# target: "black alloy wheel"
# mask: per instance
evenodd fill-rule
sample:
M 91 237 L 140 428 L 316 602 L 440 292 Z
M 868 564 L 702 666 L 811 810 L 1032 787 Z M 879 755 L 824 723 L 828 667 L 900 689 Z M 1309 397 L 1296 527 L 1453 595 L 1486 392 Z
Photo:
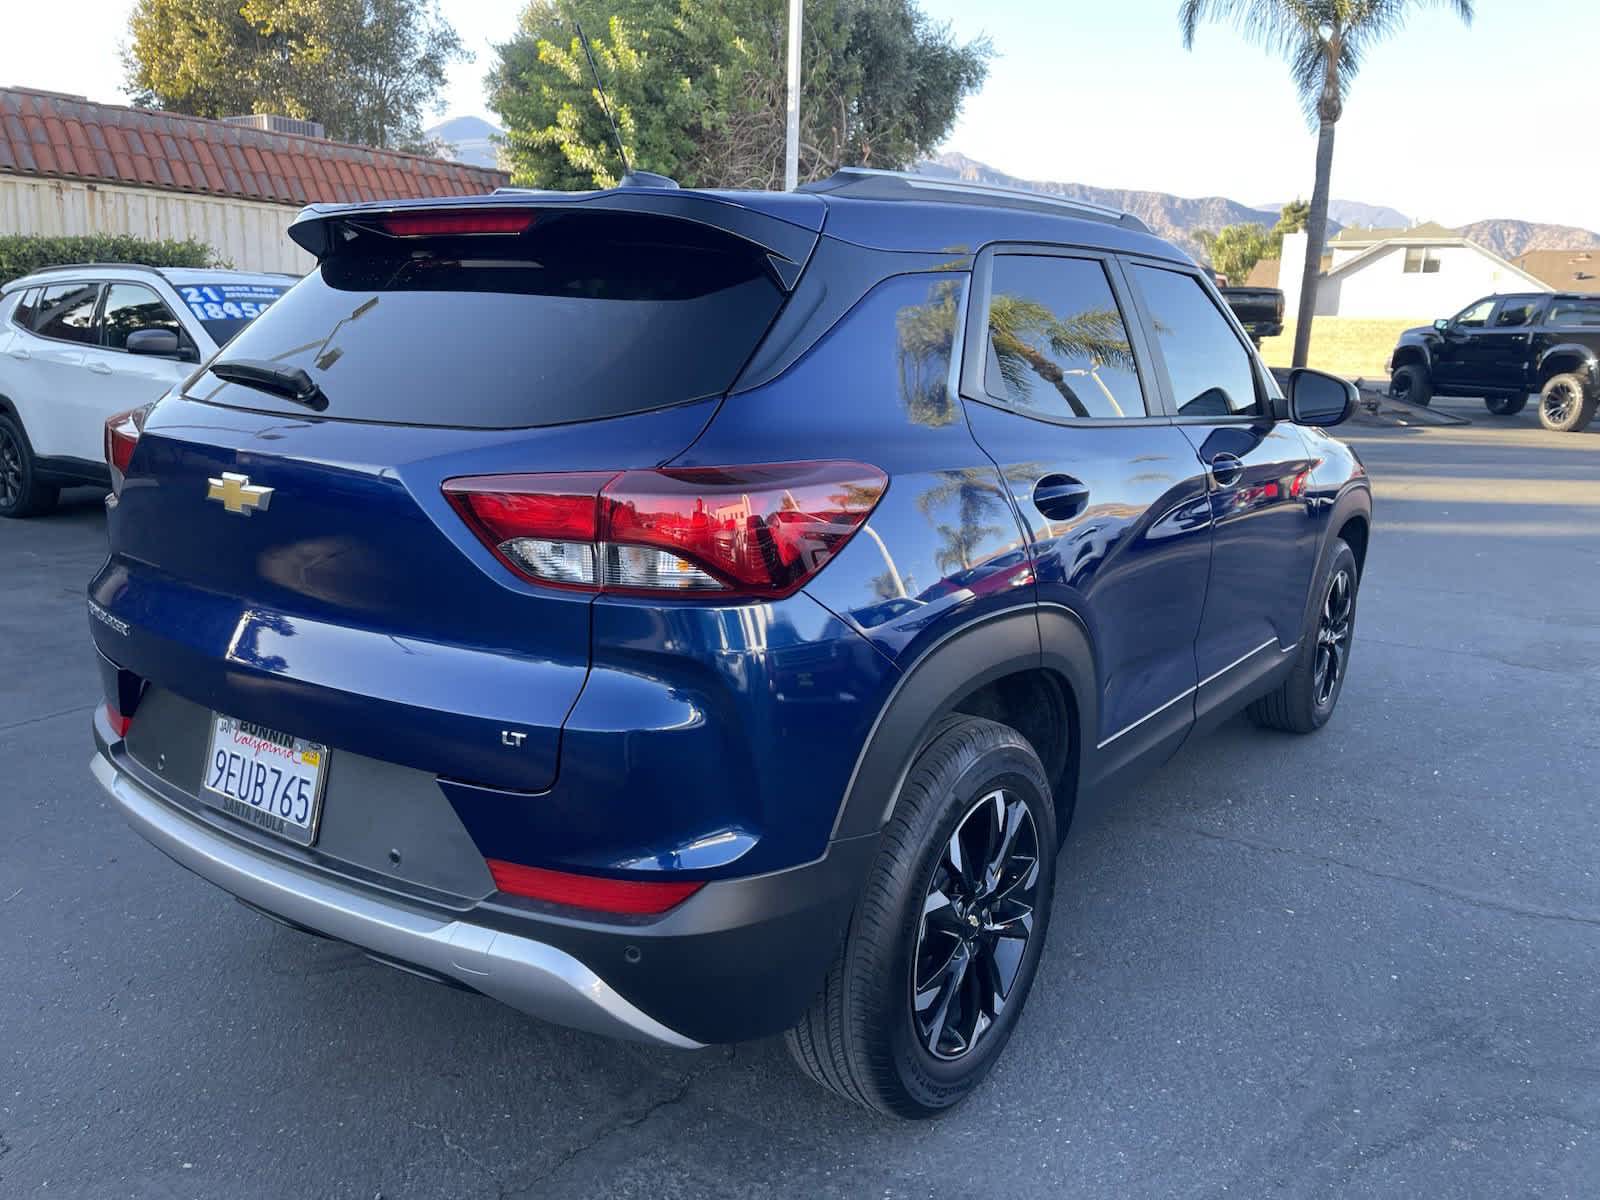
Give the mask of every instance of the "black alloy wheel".
M 37 475 L 30 445 L 25 433 L 12 415 L 0 411 L 0 518 L 25 518 L 49 511 L 55 505 L 59 492 L 58 487 L 41 481 Z
M 8 424 L 0 424 L 0 512 L 9 512 L 19 507 L 26 483 L 26 477 L 23 457 L 24 451 L 15 434 Z
M 1319 708 L 1326 706 L 1332 701 L 1343 679 L 1350 645 L 1355 588 L 1353 574 L 1348 568 L 1340 567 L 1333 575 L 1328 586 L 1317 631 L 1317 641 L 1313 671 L 1313 686 L 1315 701 Z
M 831 1091 L 884 1114 L 917 1120 L 948 1111 L 976 1089 L 1001 1055 L 1023 1014 L 1048 934 L 1058 841 L 1052 786 L 1032 743 L 1015 728 L 979 717 L 956 713 L 941 720 L 908 766 L 837 957 L 806 1013 L 785 1036 L 789 1051 L 802 1071 Z
M 1353 642 L 1360 569 L 1351 547 L 1342 539 L 1335 539 L 1329 548 L 1314 588 L 1306 597 L 1305 623 L 1290 665 L 1278 686 L 1249 705 L 1247 712 L 1257 726 L 1301 735 L 1317 731 L 1330 719 L 1338 703 L 1348 672 Z
M 926 890 L 913 955 L 911 998 L 913 1020 L 923 1046 L 937 1059 L 954 1062 L 971 1052 L 994 1025 L 1009 1000 L 1033 932 L 1036 891 L 1040 875 L 1038 834 L 1027 805 L 1016 795 L 1000 787 L 976 801 L 947 841 Z
M 1554 426 L 1563 426 L 1569 421 L 1572 414 L 1582 402 L 1581 388 L 1575 383 L 1567 380 L 1554 381 L 1541 398 L 1541 410 L 1548 424 Z

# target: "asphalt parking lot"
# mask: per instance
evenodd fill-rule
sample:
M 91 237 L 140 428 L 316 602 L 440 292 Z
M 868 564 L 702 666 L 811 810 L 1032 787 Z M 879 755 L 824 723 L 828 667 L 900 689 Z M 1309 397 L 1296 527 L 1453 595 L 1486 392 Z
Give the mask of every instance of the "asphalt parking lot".
M 175 866 L 131 833 L 88 777 L 89 716 L 98 696 L 81 595 L 105 545 L 98 497 L 87 491 L 50 519 L 0 524 L 0 1197 L 196 1197 L 935 1196 L 1573 1196 L 1600 1194 L 1600 563 L 1600 433 L 1547 435 L 1527 413 L 1490 419 L 1479 403 L 1439 400 L 1475 423 L 1456 428 L 1349 427 L 1376 483 L 1378 506 L 1350 679 L 1331 727 L 1309 740 L 1258 733 L 1241 720 L 1190 746 L 1118 806 L 1078 827 L 1067 849 L 1042 973 L 1010 1051 L 973 1102 L 933 1125 L 893 1125 L 829 1097 L 794 1074 L 778 1041 L 689 1054 L 632 1047 L 535 1023 L 491 1002 L 426 983 L 265 921 Z

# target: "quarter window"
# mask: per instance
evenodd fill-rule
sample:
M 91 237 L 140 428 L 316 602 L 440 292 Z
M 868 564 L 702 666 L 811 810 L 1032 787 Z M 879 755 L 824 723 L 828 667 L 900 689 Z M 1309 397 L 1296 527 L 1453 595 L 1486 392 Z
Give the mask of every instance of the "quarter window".
M 1033 255 L 998 255 L 994 261 L 988 321 L 988 341 L 984 385 L 989 396 L 1028 414 L 1061 419 L 1143 417 L 1147 412 L 1127 329 L 1102 262 L 1095 260 Z
M 1600 327 L 1600 296 L 1593 299 L 1574 299 L 1558 300 L 1553 303 L 1546 324 L 1554 325 Z
M 1441 260 L 1439 252 L 1435 249 L 1422 247 L 1409 247 L 1405 249 L 1403 273 L 1439 273 Z
M 1179 415 L 1209 417 L 1256 414 L 1259 410 L 1255 374 L 1250 355 L 1195 276 L 1150 266 L 1133 265 L 1132 272 L 1150 314 L 1150 328 L 1164 361 Z
M 31 288 L 22 293 L 12 313 L 11 319 L 14 324 L 24 329 L 32 329 L 41 289 L 37 288 Z
M 124 350 L 129 335 L 138 331 L 152 329 L 167 329 L 177 335 L 181 343 L 186 340 L 180 323 L 170 310 L 153 291 L 141 285 L 126 283 L 112 283 L 108 287 L 102 318 L 105 347 Z
M 100 287 L 98 283 L 73 283 L 45 288 L 34 320 L 34 329 L 39 335 L 60 340 L 95 345 L 99 339 L 94 318 Z

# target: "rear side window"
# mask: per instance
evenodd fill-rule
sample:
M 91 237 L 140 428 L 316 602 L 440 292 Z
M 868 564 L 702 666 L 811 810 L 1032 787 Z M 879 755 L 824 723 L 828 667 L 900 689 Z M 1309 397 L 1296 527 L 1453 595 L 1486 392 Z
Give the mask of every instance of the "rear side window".
M 11 321 L 20 328 L 31 330 L 33 325 L 41 289 L 37 288 L 31 288 L 24 291 L 19 298 L 11 314 Z
M 1588 327 L 1600 327 L 1600 296 L 1593 299 L 1569 299 L 1554 301 L 1546 324 L 1554 325 Z
M 1248 352 L 1196 277 L 1184 273 L 1135 264 L 1131 271 L 1150 315 L 1150 332 L 1164 361 L 1179 416 L 1220 417 L 1257 413 L 1256 378 Z
M 709 227 L 665 217 L 610 213 L 551 213 L 546 210 L 524 234 L 412 238 L 361 231 L 230 342 L 218 361 L 265 360 L 306 371 L 328 397 L 327 418 L 406 424 L 496 428 L 528 427 L 601 418 L 660 408 L 725 392 L 760 340 L 784 298 L 759 247 Z M 193 391 L 195 397 L 240 407 L 302 414 L 305 409 L 267 393 L 221 382 L 208 372 Z
M 1504 300 L 1493 322 L 1497 328 L 1525 326 L 1534 322 L 1542 302 L 1537 298 L 1519 298 Z
M 997 255 L 992 268 L 985 391 L 993 398 L 1029 414 L 1057 418 L 1118 418 L 1147 415 L 1128 332 L 1104 268 L 1098 260 L 1035 255 Z
M 75 283 L 45 287 L 34 320 L 34 329 L 40 336 L 92 345 L 98 344 L 99 337 L 95 322 L 95 311 L 100 289 L 98 283 Z
M 141 285 L 125 283 L 113 283 L 108 286 L 102 319 L 105 346 L 112 349 L 124 350 L 130 333 L 151 329 L 169 330 L 179 338 L 180 344 L 188 340 L 177 318 L 160 298 L 151 290 Z

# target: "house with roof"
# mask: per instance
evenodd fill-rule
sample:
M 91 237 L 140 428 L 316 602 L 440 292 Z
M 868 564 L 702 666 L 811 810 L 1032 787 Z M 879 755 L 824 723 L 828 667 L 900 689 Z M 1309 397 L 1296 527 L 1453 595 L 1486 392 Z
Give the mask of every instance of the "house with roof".
M 90 102 L 82 97 L 17 88 L 0 88 L 0 234 L 72 235 L 127 234 L 156 239 L 197 239 L 210 245 L 219 258 L 242 270 L 305 272 L 314 260 L 285 236 L 286 227 L 304 204 L 482 194 L 510 182 L 503 171 L 328 140 L 315 123 L 253 115 L 224 121 Z
M 1512 260 L 1518 268 L 1538 278 L 1556 292 L 1588 294 L 1600 294 L 1600 249 L 1530 250 Z
M 1316 315 L 1384 319 L 1423 319 L 1454 314 L 1479 297 L 1499 292 L 1548 292 L 1557 290 L 1533 273 L 1443 226 L 1431 223 L 1404 229 L 1345 228 L 1328 240 L 1317 292 Z M 1297 311 L 1307 244 L 1304 232 L 1285 236 L 1275 282 L 1257 285 L 1278 287 L 1285 292 L 1287 312 Z M 1251 282 L 1262 279 L 1271 269 L 1259 263 Z

